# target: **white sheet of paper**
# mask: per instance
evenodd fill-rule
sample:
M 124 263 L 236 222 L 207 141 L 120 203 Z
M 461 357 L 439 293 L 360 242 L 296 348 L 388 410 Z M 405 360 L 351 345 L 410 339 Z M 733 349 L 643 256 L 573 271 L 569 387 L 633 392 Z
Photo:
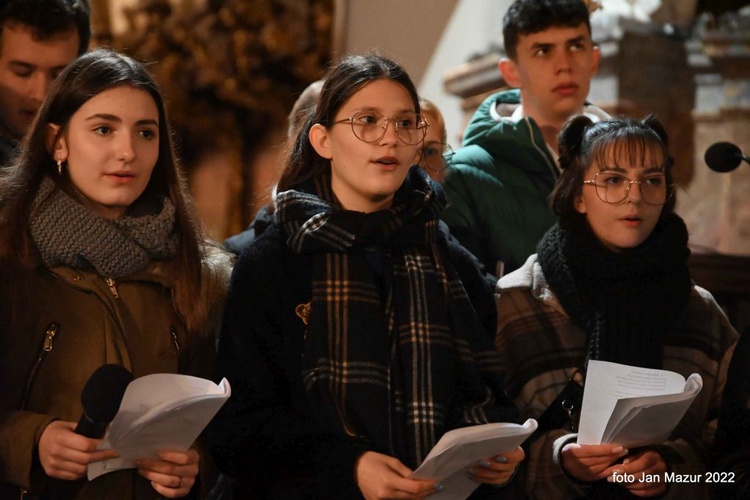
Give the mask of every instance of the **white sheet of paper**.
M 578 444 L 603 444 L 612 443 L 630 447 L 656 443 L 665 440 L 679 422 L 689 406 L 702 388 L 702 378 L 697 374 L 692 374 L 686 381 L 680 374 L 665 370 L 650 369 L 603 361 L 591 360 L 588 365 L 579 427 Z
M 464 500 L 480 485 L 469 478 L 466 472 L 469 467 L 476 464 L 481 460 L 516 449 L 521 443 L 537 429 L 537 421 L 529 418 L 523 425 L 511 423 L 494 423 L 472 426 L 453 430 L 446 433 L 433 448 L 420 466 L 413 473 L 411 477 L 423 479 L 435 479 L 445 487 L 441 492 L 430 495 L 430 499 L 451 500 Z
M 649 445 L 667 440 L 691 404 L 702 388 L 702 380 L 700 375 L 693 373 L 685 383 L 683 392 L 669 395 L 626 398 L 618 400 L 609 423 L 602 438 L 602 443 L 614 443 L 621 444 L 626 447 L 633 447 Z
M 90 464 L 88 468 L 88 479 L 92 480 L 102 474 L 125 468 L 134 468 L 136 459 L 156 456 L 158 450 L 187 450 L 231 394 L 229 383 L 224 378 L 218 385 L 209 380 L 186 375 L 172 374 L 152 374 L 136 379 L 128 385 L 118 412 L 107 431 L 98 449 L 116 449 L 120 457 Z

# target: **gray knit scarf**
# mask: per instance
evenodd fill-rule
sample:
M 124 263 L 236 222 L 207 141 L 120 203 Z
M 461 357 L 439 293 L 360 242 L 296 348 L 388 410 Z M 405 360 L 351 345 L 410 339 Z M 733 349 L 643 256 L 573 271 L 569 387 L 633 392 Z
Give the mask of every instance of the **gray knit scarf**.
M 31 234 L 45 264 L 50 267 L 64 265 L 76 268 L 93 270 L 103 277 L 120 278 L 145 269 L 153 259 L 164 259 L 175 255 L 179 244 L 179 236 L 175 230 L 175 207 L 167 197 L 143 197 L 128 210 L 128 214 L 116 220 L 107 219 L 96 215 L 56 186 L 50 178 L 44 178 L 33 202 L 30 217 Z
M 489 335 L 482 325 L 445 250 L 444 235 L 437 230 L 438 216 L 446 201 L 439 186 L 431 182 L 420 168 L 414 166 L 396 195 L 391 209 L 370 213 L 347 211 L 338 207 L 320 179 L 279 194 L 276 199 L 276 218 L 289 236 L 288 244 L 295 252 L 313 254 L 312 300 L 303 358 L 303 379 L 314 416 L 331 432 L 366 439 L 380 452 L 395 456 L 411 467 L 418 465 L 443 433 L 453 428 L 507 419 L 513 410 L 504 393 L 502 372 Z

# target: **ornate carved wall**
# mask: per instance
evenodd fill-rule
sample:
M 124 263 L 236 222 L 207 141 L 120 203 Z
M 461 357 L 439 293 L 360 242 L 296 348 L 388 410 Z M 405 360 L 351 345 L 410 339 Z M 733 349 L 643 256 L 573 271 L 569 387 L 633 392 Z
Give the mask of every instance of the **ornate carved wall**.
M 111 45 L 150 65 L 165 94 L 181 158 L 186 166 L 201 217 L 213 236 L 219 240 L 244 228 L 259 207 L 268 200 L 268 194 L 277 177 L 282 156 L 281 148 L 287 115 L 299 93 L 311 82 L 320 78 L 331 59 L 335 0 L 92 0 L 94 43 Z M 126 28 L 119 33 L 112 29 L 113 18 L 124 22 Z

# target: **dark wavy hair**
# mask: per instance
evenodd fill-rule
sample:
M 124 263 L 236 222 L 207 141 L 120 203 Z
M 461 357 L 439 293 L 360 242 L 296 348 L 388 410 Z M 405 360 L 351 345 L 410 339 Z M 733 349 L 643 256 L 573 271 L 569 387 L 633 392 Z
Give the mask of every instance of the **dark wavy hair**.
M 668 149 L 668 136 L 663 126 L 652 114 L 641 120 L 630 118 L 617 118 L 594 123 L 588 117 L 578 116 L 571 119 L 564 125 L 558 138 L 558 144 L 562 173 L 551 195 L 551 207 L 563 222 L 585 217 L 576 210 L 575 204 L 583 189 L 584 176 L 593 163 L 612 166 L 611 162 L 623 161 L 629 164 L 643 164 L 647 157 L 656 158 L 663 166 L 668 189 L 674 189 L 673 162 Z M 673 192 L 661 212 L 662 218 L 674 211 L 676 200 Z
M 141 198 L 154 194 L 170 198 L 176 209 L 175 225 L 181 239 L 178 256 L 177 277 L 174 298 L 178 313 L 183 317 L 189 329 L 193 329 L 208 316 L 201 301 L 195 299 L 200 296 L 202 261 L 204 239 L 182 171 L 174 151 L 172 134 L 161 92 L 157 84 L 144 65 L 127 56 L 109 49 L 101 48 L 86 53 L 70 63 L 55 81 L 21 145 L 19 156 L 4 169 L 0 185 L 0 263 L 28 267 L 33 265 L 37 257 L 36 250 L 29 228 L 32 204 L 43 178 L 48 177 L 56 183 L 56 187 L 63 190 L 76 200 L 81 198 L 72 186 L 68 175 L 58 175 L 56 164 L 48 137 L 48 124 L 60 126 L 55 141 L 65 132 L 72 116 L 91 98 L 110 89 L 127 86 L 146 92 L 153 98 L 159 114 L 159 155 L 148 184 Z
M 584 23 L 591 35 L 591 29 L 588 9 L 583 0 L 516 0 L 508 9 L 503 19 L 503 34 L 505 51 L 510 59 L 517 60 L 517 47 L 521 36 L 540 32 L 552 27 L 576 27 Z
M 416 113 L 420 111 L 418 93 L 412 81 L 404 69 L 394 61 L 378 55 L 346 55 L 337 65 L 330 69 L 324 80 L 318 101 L 318 106 L 300 129 L 288 155 L 286 164 L 276 188 L 277 192 L 287 190 L 307 180 L 321 175 L 330 171 L 330 161 L 318 155 L 309 140 L 309 131 L 315 123 L 327 127 L 332 124 L 338 111 L 356 92 L 369 83 L 379 80 L 391 80 L 403 86 L 412 98 Z
M 78 55 L 83 54 L 88 48 L 91 36 L 90 17 L 90 8 L 88 0 L 5 0 L 0 3 L 0 32 L 8 21 L 19 22 L 32 28 L 35 37 L 43 40 L 64 32 L 75 29 L 79 36 L 79 42 Z

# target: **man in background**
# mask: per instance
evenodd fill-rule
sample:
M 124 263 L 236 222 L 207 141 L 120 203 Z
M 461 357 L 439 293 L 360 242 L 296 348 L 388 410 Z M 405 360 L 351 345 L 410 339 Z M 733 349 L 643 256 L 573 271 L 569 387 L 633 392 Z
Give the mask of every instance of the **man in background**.
M 87 50 L 91 36 L 90 21 L 90 11 L 88 0 L 0 0 L 0 167 L 13 157 L 18 144 L 28 129 L 56 77 L 68 63 Z
M 559 175 L 557 144 L 557 134 L 570 116 L 585 113 L 594 119 L 608 117 L 603 111 L 585 103 L 591 80 L 598 68 L 599 52 L 592 40 L 588 3 L 583 0 L 516 0 L 509 8 L 502 21 L 506 57 L 500 61 L 499 68 L 506 82 L 515 89 L 500 92 L 487 98 L 478 108 L 465 131 L 462 148 L 455 154 L 445 182 L 449 205 L 442 216 L 454 236 L 480 259 L 498 277 L 521 266 L 529 255 L 535 253 L 538 240 L 557 221 L 548 204 L 548 197 Z

